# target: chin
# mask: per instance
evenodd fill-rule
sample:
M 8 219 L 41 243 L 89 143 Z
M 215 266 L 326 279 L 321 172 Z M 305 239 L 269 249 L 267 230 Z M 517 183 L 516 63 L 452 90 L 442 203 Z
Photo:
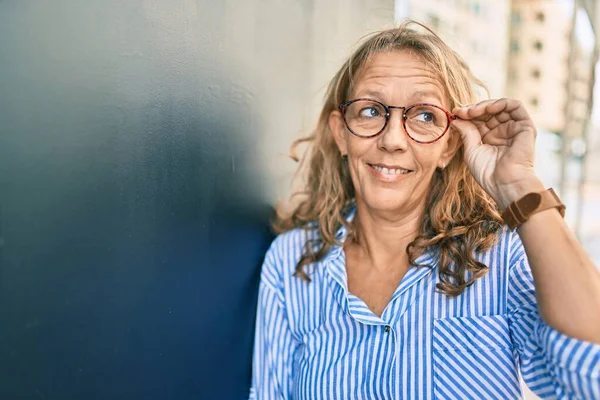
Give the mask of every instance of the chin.
M 373 210 L 389 212 L 392 211 L 401 211 L 406 208 L 407 204 L 406 199 L 401 194 L 397 193 L 373 193 L 370 195 L 365 196 L 364 201 L 365 205 L 369 208 Z

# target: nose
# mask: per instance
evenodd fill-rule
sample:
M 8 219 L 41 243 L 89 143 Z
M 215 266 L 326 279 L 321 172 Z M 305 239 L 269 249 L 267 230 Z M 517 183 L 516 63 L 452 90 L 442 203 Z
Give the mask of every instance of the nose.
M 405 131 L 403 124 L 403 117 L 404 109 L 392 109 L 391 112 L 390 118 L 383 132 L 379 137 L 378 145 L 380 149 L 389 152 L 406 151 L 409 138 Z

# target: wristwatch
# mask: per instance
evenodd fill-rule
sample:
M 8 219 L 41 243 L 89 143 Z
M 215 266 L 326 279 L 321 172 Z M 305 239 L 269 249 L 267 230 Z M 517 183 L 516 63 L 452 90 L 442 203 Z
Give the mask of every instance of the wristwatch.
M 520 199 L 510 204 L 502 215 L 504 222 L 513 230 L 529 219 L 531 215 L 552 208 L 557 208 L 563 218 L 564 216 L 566 207 L 552 188 L 551 188 L 541 192 L 533 192 L 526 195 Z

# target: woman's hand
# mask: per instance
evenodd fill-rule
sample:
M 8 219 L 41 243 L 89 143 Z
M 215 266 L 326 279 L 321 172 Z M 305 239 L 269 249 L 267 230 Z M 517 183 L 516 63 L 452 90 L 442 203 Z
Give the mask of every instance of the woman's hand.
M 536 176 L 534 170 L 534 160 L 536 129 L 530 117 L 520 101 L 509 99 L 483 101 L 475 105 L 454 108 L 453 113 L 460 118 L 451 123 L 461 135 L 463 140 L 465 160 L 476 180 L 482 187 L 497 203 L 501 211 L 505 210 L 510 203 L 519 199 L 529 192 L 544 190 L 544 186 Z

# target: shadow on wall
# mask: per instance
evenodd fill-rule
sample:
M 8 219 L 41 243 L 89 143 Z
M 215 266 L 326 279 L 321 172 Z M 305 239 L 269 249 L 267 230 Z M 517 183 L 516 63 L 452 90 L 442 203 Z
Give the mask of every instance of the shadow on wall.
M 247 394 L 259 265 L 270 240 L 267 222 L 270 211 L 263 201 L 262 179 L 254 137 L 260 133 L 251 104 L 252 91 L 233 67 L 213 58 L 200 38 L 189 39 L 187 49 L 136 14 L 135 4 L 114 0 L 101 6 L 63 0 L 54 5 L 41 4 L 37 7 L 15 2 L 0 3 L 0 37 L 11 38 L 0 42 L 0 81 L 2 104 L 0 111 L 0 384 L 0 399 L 88 399 L 244 398 Z M 209 13 L 196 23 L 212 19 L 216 27 L 220 19 Z M 165 48 L 179 49 L 180 54 L 165 52 Z

